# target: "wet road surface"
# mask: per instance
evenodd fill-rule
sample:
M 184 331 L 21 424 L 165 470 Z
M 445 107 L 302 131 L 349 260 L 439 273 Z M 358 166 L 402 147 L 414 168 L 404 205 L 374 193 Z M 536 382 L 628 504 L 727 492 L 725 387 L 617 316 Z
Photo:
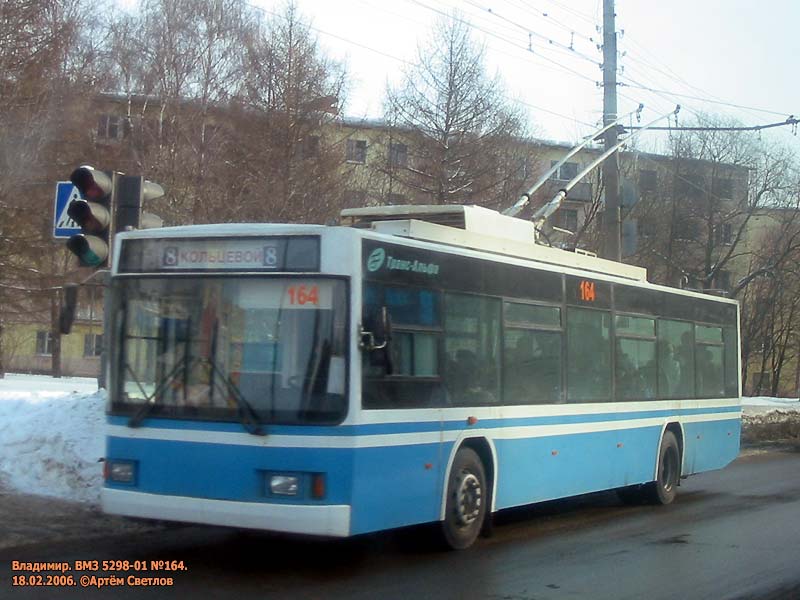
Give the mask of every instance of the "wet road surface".
M 0 598 L 140 598 L 168 598 L 194 595 L 205 598 L 289 598 L 296 599 L 377 598 L 386 599 L 465 598 L 507 600 L 707 598 L 711 599 L 800 598 L 800 452 L 782 451 L 745 456 L 723 471 L 702 474 L 683 482 L 676 502 L 668 507 L 625 506 L 612 494 L 599 494 L 500 513 L 492 536 L 465 552 L 442 552 L 431 547 L 430 530 L 423 528 L 340 541 L 321 541 L 192 526 L 174 526 L 139 534 L 0 549 Z M 100 589 L 11 587 L 10 561 L 68 561 L 123 559 L 130 560 L 175 559 L 184 561 L 187 571 L 139 574 L 173 577 L 173 587 L 146 588 L 126 586 Z

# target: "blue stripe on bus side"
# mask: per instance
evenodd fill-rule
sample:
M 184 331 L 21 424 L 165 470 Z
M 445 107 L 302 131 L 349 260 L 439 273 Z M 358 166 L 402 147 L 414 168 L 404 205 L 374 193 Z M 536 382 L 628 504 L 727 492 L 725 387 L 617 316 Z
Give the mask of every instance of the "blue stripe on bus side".
M 108 437 L 107 458 L 136 461 L 138 468 L 136 485 L 106 484 L 111 487 L 157 494 L 257 502 L 312 504 L 351 504 L 351 534 L 355 534 L 438 520 L 448 459 L 455 442 L 385 446 L 351 449 L 327 448 L 272 448 L 178 441 L 123 438 Z M 653 479 L 660 426 L 534 438 L 494 439 L 498 465 L 495 505 L 498 509 L 644 482 Z M 738 456 L 740 420 L 716 421 L 684 424 L 685 440 L 684 474 L 721 468 Z M 266 476 L 268 472 L 304 473 L 325 472 L 328 492 L 323 501 L 312 500 L 306 488 L 299 497 L 288 499 L 266 495 Z
M 633 411 L 617 413 L 599 413 L 529 417 L 519 417 L 480 419 L 480 428 L 494 428 L 621 421 L 635 419 L 712 414 L 739 413 L 740 406 L 729 407 L 701 408 L 670 410 Z M 449 431 L 456 431 L 464 428 L 465 420 L 450 420 L 443 423 L 438 421 L 406 422 L 332 426 L 296 425 L 265 425 L 268 434 L 315 436 L 349 436 L 433 432 L 442 430 Z M 142 423 L 144 427 L 156 429 L 172 429 L 227 432 L 242 432 L 242 425 L 238 423 L 202 421 L 190 421 L 177 419 L 149 418 Z M 108 424 L 125 426 L 130 418 L 119 416 L 108 416 Z

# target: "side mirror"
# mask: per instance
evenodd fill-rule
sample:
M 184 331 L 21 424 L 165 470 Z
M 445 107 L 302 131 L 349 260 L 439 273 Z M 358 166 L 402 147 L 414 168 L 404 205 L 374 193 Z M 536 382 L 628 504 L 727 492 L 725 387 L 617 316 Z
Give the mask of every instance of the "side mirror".
M 373 364 L 386 366 L 387 374 L 394 373 L 391 347 L 392 331 L 391 318 L 385 305 L 379 311 L 366 317 L 360 332 L 359 346 L 364 350 L 373 354 L 370 359 Z
M 385 349 L 391 340 L 391 319 L 385 306 L 383 306 L 378 312 L 366 316 L 360 331 L 360 339 L 359 344 L 361 348 L 370 352 L 376 350 Z
M 60 333 L 65 335 L 70 333 L 75 318 L 75 314 L 77 303 L 78 289 L 78 285 L 74 284 L 65 284 L 62 289 L 61 304 L 59 318 L 59 329 Z

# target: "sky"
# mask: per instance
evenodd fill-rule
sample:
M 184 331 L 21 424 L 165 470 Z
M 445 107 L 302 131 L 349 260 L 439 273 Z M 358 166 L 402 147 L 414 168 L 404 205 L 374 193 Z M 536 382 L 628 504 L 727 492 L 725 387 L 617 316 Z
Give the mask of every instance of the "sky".
M 601 51 L 602 0 L 312 0 L 295 0 L 302 14 L 309 20 L 327 56 L 347 63 L 351 84 L 343 113 L 353 117 L 380 117 L 386 85 L 394 83 L 418 61 L 418 46 L 428 38 L 433 20 L 456 9 L 460 17 L 469 22 L 478 41 L 485 45 L 488 73 L 498 73 L 504 81 L 508 99 L 528 111 L 532 132 L 539 137 L 569 143 L 593 132 L 602 118 Z M 619 64 L 619 114 L 631 113 L 641 101 L 645 106 L 641 122 L 646 123 L 681 106 L 678 120 L 684 124 L 698 113 L 715 113 L 750 126 L 784 121 L 790 115 L 800 116 L 800 79 L 797 66 L 800 53 L 800 0 L 616 0 Z M 787 126 L 762 134 L 800 150 L 800 138 Z M 250 0 L 268 13 L 280 11 L 285 0 Z M 657 135 L 649 143 L 657 145 Z

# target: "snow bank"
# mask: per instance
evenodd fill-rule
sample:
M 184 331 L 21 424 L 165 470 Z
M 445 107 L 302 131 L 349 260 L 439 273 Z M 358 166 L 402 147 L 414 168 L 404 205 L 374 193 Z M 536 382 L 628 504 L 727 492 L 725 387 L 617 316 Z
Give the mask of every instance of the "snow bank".
M 748 415 L 758 415 L 777 411 L 792 412 L 800 412 L 800 400 L 796 398 L 753 397 L 742 397 L 743 414 Z
M 42 376 L 10 375 L 0 381 L 0 482 L 7 487 L 22 492 L 97 503 L 102 483 L 102 464 L 97 460 L 104 456 L 105 391 L 97 391 L 97 380 L 65 378 L 58 379 Z

